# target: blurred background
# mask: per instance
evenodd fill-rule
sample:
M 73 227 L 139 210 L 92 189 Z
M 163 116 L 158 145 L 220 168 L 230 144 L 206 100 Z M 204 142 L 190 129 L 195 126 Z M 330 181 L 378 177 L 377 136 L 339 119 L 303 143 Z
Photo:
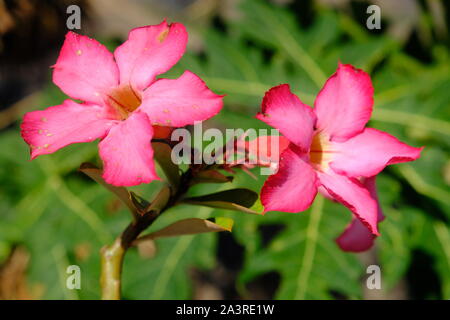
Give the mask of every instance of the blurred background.
M 112 195 L 76 170 L 83 161 L 99 163 L 96 143 L 74 145 L 30 162 L 28 148 L 19 135 L 19 124 L 25 112 L 58 104 L 66 98 L 51 81 L 50 66 L 54 64 L 66 32 L 67 6 L 78 4 L 82 12 L 80 33 L 96 38 L 112 50 L 123 41 L 132 27 L 161 23 L 163 18 L 185 23 L 190 37 L 187 53 L 166 77 L 178 77 L 186 68 L 196 73 L 217 93 L 226 94 L 224 111 L 203 126 L 223 128 L 266 128 L 263 123 L 252 118 L 259 109 L 264 92 L 275 85 L 286 82 L 309 106 L 326 79 L 335 71 L 338 61 L 352 64 L 371 74 L 375 89 L 375 109 L 369 126 L 386 131 L 412 146 L 426 146 L 420 160 L 387 168 L 378 178 L 378 189 L 386 220 L 380 224 L 381 235 L 372 251 L 360 254 L 341 253 L 334 241 L 351 219 L 350 211 L 327 200 L 318 223 L 310 222 L 310 214 L 270 213 L 263 217 L 193 206 L 180 206 L 163 215 L 150 229 L 156 230 L 179 218 L 226 216 L 235 219 L 234 232 L 163 239 L 156 241 L 157 251 L 153 258 L 142 258 L 136 250 L 130 250 L 125 259 L 123 297 L 129 299 L 450 299 L 450 107 L 449 2 L 437 0 L 356 1 L 344 0 L 169 0 L 79 0 L 0 0 L 0 299 L 99 299 L 99 249 L 120 234 L 130 219 L 127 210 Z M 366 267 L 372 264 L 381 265 L 382 290 L 368 290 Z M 81 267 L 81 290 L 67 290 L 66 285 L 66 267 L 74 264 Z M 367 6 L 376 3 L 381 9 L 381 30 L 367 30 Z M 254 180 L 243 172 L 234 177 L 233 187 L 247 187 L 259 192 L 265 177 Z M 132 189 L 149 199 L 160 185 L 156 182 Z M 228 185 L 209 185 L 191 190 L 199 194 L 232 187 Z

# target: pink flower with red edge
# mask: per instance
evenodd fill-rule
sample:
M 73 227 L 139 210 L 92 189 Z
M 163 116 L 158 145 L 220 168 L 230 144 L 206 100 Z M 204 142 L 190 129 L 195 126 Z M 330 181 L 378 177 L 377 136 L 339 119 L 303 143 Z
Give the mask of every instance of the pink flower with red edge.
M 314 108 L 309 107 L 290 91 L 289 85 L 285 84 L 269 89 L 262 102 L 262 112 L 257 114 L 257 118 L 277 129 L 290 141 L 289 146 L 281 153 L 278 172 L 267 179 L 261 191 L 261 200 L 266 211 L 300 212 L 309 208 L 318 192 L 341 203 L 352 211 L 354 219 L 337 241 L 342 250 L 357 252 L 367 250 L 372 246 L 374 237 L 379 235 L 378 224 L 383 218 L 375 190 L 375 176 L 383 170 L 387 165 L 416 160 L 420 155 L 422 148 L 416 148 L 406 145 L 387 133 L 374 129 L 365 127 L 372 113 L 373 101 L 373 88 L 369 75 L 350 65 L 339 64 L 337 71 L 327 81 L 315 100 Z
M 52 153 L 72 143 L 89 142 L 100 138 L 99 153 L 104 165 L 103 177 L 107 183 L 118 186 L 131 186 L 159 179 L 154 169 L 153 152 L 150 141 L 154 135 L 153 126 L 180 127 L 208 119 L 218 113 L 223 105 L 222 96 L 214 94 L 199 77 L 190 71 L 185 71 L 178 79 L 156 79 L 156 76 L 165 72 L 175 65 L 185 52 L 188 37 L 185 27 L 180 23 L 167 24 L 165 20 L 162 24 L 138 28 L 131 30 L 127 40 L 112 53 L 104 46 L 95 40 L 72 32 L 68 33 L 53 71 L 53 82 L 71 98 L 82 101 L 65 100 L 61 105 L 50 107 L 42 111 L 35 111 L 25 114 L 21 127 L 23 139 L 30 145 L 32 160 L 40 155 Z

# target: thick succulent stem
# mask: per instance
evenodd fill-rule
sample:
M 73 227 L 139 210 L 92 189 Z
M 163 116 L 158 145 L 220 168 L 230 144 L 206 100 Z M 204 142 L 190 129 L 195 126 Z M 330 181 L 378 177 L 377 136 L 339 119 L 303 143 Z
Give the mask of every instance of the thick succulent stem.
M 102 248 L 101 253 L 101 273 L 100 282 L 102 291 L 101 296 L 103 300 L 120 300 L 121 294 L 121 276 L 124 257 L 128 248 L 132 246 L 133 241 L 138 237 L 140 233 L 150 226 L 154 222 L 158 216 L 160 212 L 150 211 L 128 225 L 120 237 L 117 238 L 113 244 Z
M 120 300 L 121 284 L 121 276 L 124 254 L 125 256 L 125 248 L 122 246 L 120 237 L 119 239 L 118 237 L 112 245 L 103 247 L 101 251 L 101 275 L 100 279 L 101 287 L 101 296 L 103 300 Z
M 103 247 L 101 251 L 101 276 L 100 280 L 101 288 L 101 298 L 104 300 L 120 300 L 121 296 L 121 276 L 124 257 L 126 252 L 141 233 L 146 229 L 158 218 L 160 214 L 176 204 L 179 199 L 187 192 L 192 176 L 191 170 L 187 170 L 182 176 L 180 185 L 174 193 L 163 189 L 150 206 L 148 211 L 135 217 L 135 218 L 115 241 L 112 245 Z M 173 194 L 170 196 L 164 196 L 167 194 Z

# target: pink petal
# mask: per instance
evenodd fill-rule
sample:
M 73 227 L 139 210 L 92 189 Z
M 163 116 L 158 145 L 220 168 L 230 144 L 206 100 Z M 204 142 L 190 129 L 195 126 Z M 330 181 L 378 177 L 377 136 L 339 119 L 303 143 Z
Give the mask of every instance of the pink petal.
M 360 222 L 360 220 L 354 217 L 343 233 L 336 239 L 337 243 L 342 250 L 352 252 L 360 252 L 365 251 L 369 249 L 373 246 L 375 238 L 376 238 L 364 224 Z M 371 195 L 377 202 L 377 221 L 378 223 L 384 219 L 380 204 L 379 203 L 375 183 L 375 176 L 363 180 L 364 186 L 368 189 Z
M 99 152 L 104 164 L 104 170 L 103 177 L 107 183 L 117 186 L 131 186 L 149 182 L 153 180 L 159 179 L 154 169 L 153 152 L 151 145 L 153 130 L 146 114 L 139 112 L 133 112 L 129 118 L 115 126 L 111 129 L 106 137 L 99 143 Z
M 378 193 L 376 187 L 376 175 L 372 177 L 364 178 L 360 178 L 361 183 L 366 187 L 370 194 L 372 198 L 376 200 L 377 204 L 377 221 L 380 222 L 384 220 L 384 215 L 382 211 L 378 196 Z
M 387 133 L 371 128 L 366 128 L 362 133 L 357 135 L 343 143 L 334 143 L 333 146 L 336 150 L 335 158 L 330 164 L 334 171 L 352 177 L 358 177 L 362 176 L 367 177 L 374 176 L 383 170 L 387 165 L 415 160 L 420 157 L 421 148 L 415 148 L 401 142 L 397 139 Z
M 266 211 L 299 212 L 307 209 L 313 201 L 317 193 L 318 180 L 315 172 L 312 167 L 303 160 L 297 150 L 290 147 L 282 153 L 278 172 L 267 179 L 261 191 L 261 199 Z
M 65 93 L 72 98 L 92 102 L 98 104 L 103 104 L 103 95 L 110 91 L 114 87 L 118 85 L 119 77 L 118 69 L 111 53 L 102 45 L 95 40 L 72 32 L 68 32 L 57 62 L 54 66 L 53 77 L 53 82 Z
M 278 163 L 280 159 L 281 154 L 287 149 L 290 143 L 288 139 L 283 136 L 260 136 L 255 139 L 250 141 L 242 139 L 237 141 L 237 150 L 246 153 L 247 151 L 249 159 L 257 159 L 257 165 L 269 165 L 272 163 Z M 277 142 L 278 146 L 276 148 L 272 145 Z M 275 152 L 274 154 L 271 152 Z
M 335 240 L 339 246 L 343 251 L 354 252 L 361 252 L 365 251 L 369 249 L 373 246 L 376 236 L 372 234 L 369 230 L 359 219 L 354 217 L 351 222 L 340 236 Z
M 54 106 L 50 107 L 45 110 L 34 111 L 25 114 L 24 119 L 21 125 L 21 132 L 23 139 L 31 146 L 31 158 L 33 159 L 40 155 L 53 153 L 59 149 L 73 143 L 88 142 L 104 137 L 115 121 L 107 119 L 104 108 L 96 105 L 79 104 L 71 100 L 65 100 L 62 105 Z
M 351 179 L 335 173 L 331 170 L 327 172 L 317 172 L 321 184 L 335 200 L 341 203 L 350 209 L 353 213 L 370 231 L 373 235 L 379 235 L 377 225 L 377 213 L 378 209 L 377 202 L 371 195 L 367 188 L 362 183 L 355 179 Z
M 142 104 L 139 109 L 146 113 L 153 125 L 163 125 L 175 127 L 180 127 L 191 124 L 197 121 L 203 121 L 213 116 L 219 112 L 223 104 L 223 97 L 212 92 L 198 76 L 189 71 L 185 71 L 178 79 L 159 79 L 144 91 Z
M 344 141 L 361 132 L 370 118 L 372 112 L 373 102 L 373 87 L 369 75 L 361 70 L 357 69 L 350 65 L 345 65 L 339 64 L 337 72 L 329 78 L 316 98 L 314 111 L 317 117 L 317 129 L 326 133 L 333 141 Z
M 290 88 L 288 84 L 283 84 L 272 88 L 265 94 L 262 104 L 262 112 L 257 114 L 256 118 L 279 130 L 285 137 L 304 151 L 308 150 L 311 144 L 316 118 L 311 108 L 301 102 L 299 98 L 295 94 L 291 93 Z
M 129 33 L 128 40 L 116 49 L 114 54 L 120 71 L 120 84 L 131 84 L 134 89 L 142 90 L 148 87 L 154 80 L 156 76 L 165 72 L 175 65 L 185 52 L 188 36 L 185 28 L 182 24 L 176 23 L 169 25 L 164 21 L 160 24 L 132 29 Z

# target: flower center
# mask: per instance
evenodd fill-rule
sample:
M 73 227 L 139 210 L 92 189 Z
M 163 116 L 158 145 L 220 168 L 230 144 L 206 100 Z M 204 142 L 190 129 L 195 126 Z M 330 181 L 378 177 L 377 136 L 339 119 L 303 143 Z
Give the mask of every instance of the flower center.
M 128 118 L 129 114 L 136 110 L 140 105 L 142 100 L 141 95 L 137 92 L 129 85 L 124 85 L 114 89 L 107 97 L 107 101 L 110 106 L 117 112 L 118 116 L 121 120 Z
M 318 132 L 313 137 L 312 143 L 311 145 L 309 154 L 310 158 L 310 162 L 314 168 L 320 171 L 324 171 L 329 168 L 329 163 L 332 161 L 333 155 L 336 151 L 332 149 L 332 144 L 329 140 L 328 136 L 322 133 Z

